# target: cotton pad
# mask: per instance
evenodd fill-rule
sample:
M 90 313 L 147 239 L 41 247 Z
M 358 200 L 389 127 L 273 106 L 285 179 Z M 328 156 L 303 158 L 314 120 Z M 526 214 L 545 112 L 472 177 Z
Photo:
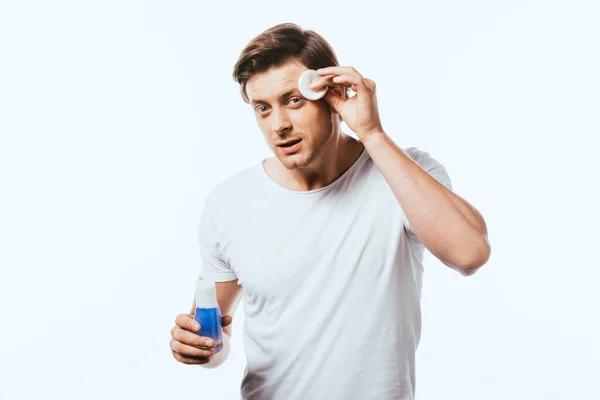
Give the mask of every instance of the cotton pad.
M 314 81 L 321 77 L 316 74 L 316 70 L 310 70 L 310 69 L 303 72 L 300 76 L 298 80 L 298 87 L 301 93 L 306 99 L 314 101 L 319 99 L 323 97 L 326 93 L 328 88 L 326 87 L 318 91 L 314 91 L 309 88 L 309 85 Z

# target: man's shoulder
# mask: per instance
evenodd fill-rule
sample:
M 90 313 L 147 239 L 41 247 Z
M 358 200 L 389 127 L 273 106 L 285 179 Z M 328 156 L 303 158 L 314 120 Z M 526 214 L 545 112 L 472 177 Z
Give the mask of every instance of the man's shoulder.
M 435 178 L 447 187 L 452 189 L 452 182 L 444 164 L 441 163 L 438 159 L 433 157 L 429 152 L 420 149 L 416 147 L 408 147 L 403 149 L 412 159 L 426 171 Z
M 428 155 L 430 154 L 420 148 L 413 146 L 409 146 L 411 147 L 404 147 L 403 149 L 412 159 L 416 161 L 416 159 L 417 159 L 423 155 Z
M 209 200 L 218 204 L 219 202 L 245 195 L 250 191 L 257 190 L 257 185 L 262 177 L 261 176 L 262 161 L 261 161 L 236 172 L 227 177 L 211 189 L 208 196 Z
M 414 146 L 410 146 L 412 147 L 407 147 L 403 148 L 406 154 L 407 154 L 417 163 L 426 169 L 435 165 L 439 165 L 439 161 L 430 154 L 430 152 L 426 151 Z
M 437 161 L 431 157 L 430 153 L 419 148 L 414 146 L 408 146 L 406 147 L 401 147 L 402 151 L 410 157 L 414 161 L 422 167 L 426 168 L 433 163 Z M 367 161 L 362 165 L 362 170 L 374 171 L 375 176 L 380 174 L 379 168 L 376 168 L 374 160 L 368 154 Z M 372 176 L 373 174 L 369 175 Z

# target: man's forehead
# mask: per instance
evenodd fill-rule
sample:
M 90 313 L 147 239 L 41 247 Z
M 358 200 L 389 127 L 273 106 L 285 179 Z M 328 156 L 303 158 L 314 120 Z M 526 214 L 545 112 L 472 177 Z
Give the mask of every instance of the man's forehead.
M 301 74 L 307 67 L 294 63 L 289 63 L 283 66 L 272 68 L 262 73 L 253 76 L 247 81 L 246 90 L 249 99 L 253 103 L 260 101 L 267 101 L 273 98 L 277 98 L 283 94 L 291 91 L 298 90 L 298 79 Z

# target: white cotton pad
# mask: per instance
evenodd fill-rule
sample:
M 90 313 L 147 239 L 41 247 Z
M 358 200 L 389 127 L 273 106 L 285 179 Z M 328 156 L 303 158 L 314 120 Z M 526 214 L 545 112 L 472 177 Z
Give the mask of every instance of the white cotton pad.
M 314 101 L 319 99 L 323 97 L 326 93 L 329 88 L 325 87 L 319 91 L 314 91 L 309 88 L 310 83 L 319 78 L 320 76 L 316 74 L 316 70 L 305 70 L 300 76 L 298 80 L 298 87 L 301 93 L 306 99 Z

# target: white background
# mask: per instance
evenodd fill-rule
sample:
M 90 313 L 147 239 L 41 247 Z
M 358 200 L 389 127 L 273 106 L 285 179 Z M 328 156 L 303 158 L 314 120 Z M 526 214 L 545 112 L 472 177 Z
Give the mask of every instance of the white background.
M 342 65 L 351 65 L 376 82 L 383 127 L 401 147 L 416 146 L 429 152 L 448 169 L 456 192 L 478 208 L 487 221 L 492 249 L 491 261 L 472 277 L 463 277 L 427 254 L 423 290 L 423 335 L 417 354 L 417 399 L 599 399 L 600 352 L 598 230 L 598 147 L 600 99 L 599 5 L 592 1 L 477 1 L 369 2 L 316 2 L 244 1 L 234 5 L 157 1 L 49 2 L 3 1 L 0 6 L 0 312 L 0 398 L 5 399 L 98 399 L 237 398 L 245 361 L 242 346 L 243 308 L 234 315 L 233 354 L 223 367 L 213 371 L 176 363 L 167 347 L 175 315 L 189 310 L 200 265 L 196 231 L 205 196 L 218 182 L 270 155 L 249 106 L 243 102 L 230 74 L 240 52 L 248 40 L 274 24 L 291 21 L 318 32 L 332 44 Z

